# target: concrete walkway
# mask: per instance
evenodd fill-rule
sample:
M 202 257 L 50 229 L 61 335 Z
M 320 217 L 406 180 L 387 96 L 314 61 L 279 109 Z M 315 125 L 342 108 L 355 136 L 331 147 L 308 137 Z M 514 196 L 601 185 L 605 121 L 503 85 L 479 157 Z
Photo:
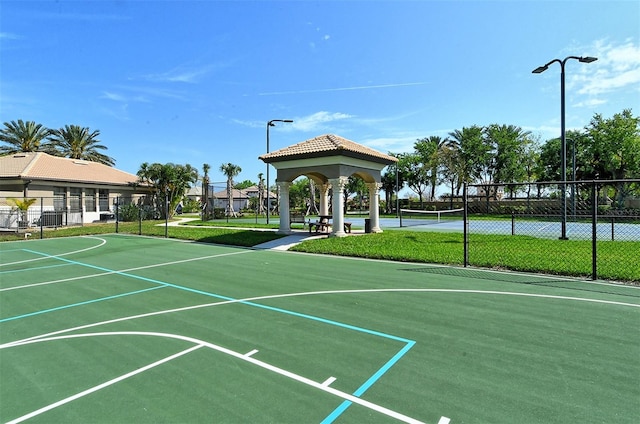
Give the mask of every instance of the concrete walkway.
M 308 231 L 300 231 L 283 237 L 278 239 L 267 242 L 254 246 L 254 248 L 259 249 L 264 249 L 279 250 L 286 251 L 291 247 L 305 240 L 324 238 L 328 236 L 325 234 L 316 235 L 314 234 L 309 234 Z
M 323 238 L 328 236 L 325 234 L 311 234 L 306 230 L 294 231 L 292 234 L 254 246 L 255 249 L 265 249 L 286 251 L 291 247 L 305 240 Z M 169 226 L 177 226 L 182 224 L 182 226 L 187 226 L 189 225 L 183 225 L 190 221 L 199 220 L 199 218 L 181 217 L 180 219 L 168 223 Z M 260 231 L 270 231 L 274 232 L 277 230 L 269 229 L 265 229 L 251 228 L 251 230 Z M 221 228 L 226 228 L 247 229 L 241 227 L 218 227 Z M 200 226 L 197 228 L 204 228 Z

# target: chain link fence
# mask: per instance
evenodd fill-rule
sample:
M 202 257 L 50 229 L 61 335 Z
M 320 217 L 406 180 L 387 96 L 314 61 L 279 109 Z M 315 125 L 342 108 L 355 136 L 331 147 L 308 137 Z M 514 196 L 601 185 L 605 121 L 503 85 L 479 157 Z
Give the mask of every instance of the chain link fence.
M 561 269 L 564 275 L 587 276 L 593 279 L 610 277 L 616 269 L 615 275 L 626 275 L 630 281 L 640 281 L 640 180 L 554 182 L 500 185 L 494 184 L 470 185 L 465 188 L 464 202 L 467 216 L 465 223 L 465 265 L 515 269 L 529 271 L 527 263 L 518 263 L 513 252 L 524 249 L 532 251 L 528 263 L 537 265 L 553 262 L 553 269 Z M 488 263 L 484 260 L 486 251 L 491 251 L 494 257 L 500 257 L 500 261 Z
M 143 222 L 156 221 L 161 224 L 166 211 L 160 211 L 149 196 L 140 195 L 127 197 L 105 196 L 96 198 L 88 196 L 19 197 L 0 197 L 0 233 L 14 234 L 18 237 L 38 237 L 43 238 L 45 231 L 71 227 L 89 227 L 96 224 L 102 224 L 113 225 L 113 232 L 119 232 L 119 224 L 138 225 L 138 233 L 143 235 Z M 127 231 L 132 232 L 130 227 Z

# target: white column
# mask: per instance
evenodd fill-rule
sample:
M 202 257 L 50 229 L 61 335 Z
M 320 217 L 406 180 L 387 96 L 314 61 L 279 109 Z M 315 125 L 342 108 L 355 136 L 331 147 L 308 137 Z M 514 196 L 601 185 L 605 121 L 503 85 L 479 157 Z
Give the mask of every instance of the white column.
M 332 199 L 332 216 L 333 220 L 332 225 L 332 231 L 331 236 L 342 237 L 346 235 L 344 228 L 344 201 L 343 190 L 348 182 L 348 179 L 344 177 L 329 180 L 331 185 L 333 194 Z
M 289 189 L 292 183 L 286 182 L 276 182 L 279 190 L 278 196 L 280 208 L 279 209 L 280 215 L 278 234 L 291 234 L 290 223 L 290 216 L 289 193 Z
M 329 193 L 330 184 L 324 183 L 322 184 L 318 184 L 317 187 L 319 191 L 320 202 L 319 207 L 319 215 L 328 215 L 329 210 L 328 197 L 329 199 L 328 191 Z
M 378 233 L 383 232 L 379 225 L 379 191 L 381 184 L 376 182 L 374 183 L 367 183 L 369 190 L 369 197 L 370 203 L 369 212 L 369 216 L 371 227 L 371 233 Z

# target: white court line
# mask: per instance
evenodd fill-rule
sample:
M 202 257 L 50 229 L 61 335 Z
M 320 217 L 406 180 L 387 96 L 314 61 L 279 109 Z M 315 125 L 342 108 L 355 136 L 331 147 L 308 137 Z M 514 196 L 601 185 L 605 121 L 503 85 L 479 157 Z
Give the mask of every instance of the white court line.
M 96 386 L 66 398 L 54 403 L 22 416 L 8 422 L 5 424 L 16 424 L 68 403 L 107 387 L 148 370 L 169 361 L 189 353 L 204 346 L 199 344 L 188 349 L 155 362 Z M 65 338 L 74 337 L 72 336 L 65 336 Z
M 448 424 L 450 423 L 450 419 L 446 417 L 442 416 L 438 422 L 438 424 Z
M 248 352 L 243 356 L 248 357 L 253 356 L 255 354 L 259 352 L 259 351 L 260 350 L 254 349 L 249 352 Z
M 424 424 L 423 422 L 387 408 L 333 388 L 326 385 L 270 364 L 212 343 L 186 336 L 167 333 L 125 331 L 119 332 L 94 333 L 60 336 L 26 341 L 12 345 L 18 346 L 56 340 L 87 337 L 129 335 L 162 337 L 176 339 L 196 344 L 191 348 L 119 377 L 37 410 L 11 421 L 5 424 L 15 424 L 96 391 L 180 356 L 202 347 L 206 347 L 247 362 L 330 394 L 409 424 Z
M 91 237 L 87 236 L 82 238 L 94 239 L 102 241 L 98 244 L 84 249 L 68 252 L 57 255 L 51 255 L 19 261 L 6 263 L 0 263 L 0 267 L 3 266 L 19 264 L 37 261 L 45 259 L 65 256 L 83 252 L 98 248 L 102 246 L 107 243 L 105 239 L 100 238 L 96 237 Z
M 0 344 L 0 349 L 6 348 L 19 344 L 33 340 L 86 329 L 103 325 L 136 319 L 209 307 L 226 305 L 240 303 L 253 302 L 263 300 L 316 295 L 341 294 L 393 292 L 424 293 L 449 293 L 472 294 L 506 295 L 528 297 L 575 301 L 579 301 L 589 303 L 596 303 L 640 308 L 640 304 L 636 304 L 596 299 L 527 293 L 455 289 L 406 289 L 391 288 L 387 289 L 360 289 L 305 292 L 291 293 L 251 297 L 242 299 L 224 300 L 217 302 L 208 303 L 129 316 L 84 325 L 56 331 L 35 336 L 16 341 Z
M 336 382 L 336 377 L 331 376 L 321 384 L 326 387 L 326 386 L 330 386 L 335 380 Z
M 162 263 L 142 266 L 120 270 L 115 270 L 75 277 L 30 284 L 27 285 L 10 287 L 0 289 L 0 292 L 7 291 L 29 288 L 40 286 L 60 283 L 104 276 L 116 274 L 122 274 L 134 271 L 178 264 L 202 260 L 211 259 L 233 255 L 248 253 L 252 251 L 239 251 L 237 252 L 225 253 L 194 258 L 185 259 Z M 43 258 L 54 258 L 57 256 L 43 256 Z
M 208 307 L 270 299 L 314 295 L 353 293 L 396 292 L 449 293 L 474 294 L 511 295 L 528 297 L 578 301 L 593 303 L 599 303 L 640 308 L 640 304 L 633 304 L 595 299 L 513 292 L 487 291 L 477 290 L 439 289 L 399 289 L 373 289 L 351 290 L 341 290 L 306 292 L 272 295 L 230 300 L 172 309 L 118 318 L 61 330 L 0 345 L 0 349 L 9 348 L 14 346 L 42 341 L 50 339 L 57 335 L 113 323 L 147 317 Z M 262 362 L 228 350 L 221 348 L 223 352 L 243 358 L 251 363 L 264 364 Z M 368 407 L 369 403 L 351 395 L 345 394 L 343 398 L 358 404 Z M 309 384 L 331 393 L 334 389 L 308 380 Z M 76 335 L 58 337 L 56 338 L 71 337 L 81 337 L 86 335 Z M 216 346 L 200 341 L 196 341 L 209 347 Z M 337 395 L 342 396 L 340 391 L 335 391 Z M 283 370 L 284 375 L 292 374 Z M 446 420 L 441 424 L 446 424 Z

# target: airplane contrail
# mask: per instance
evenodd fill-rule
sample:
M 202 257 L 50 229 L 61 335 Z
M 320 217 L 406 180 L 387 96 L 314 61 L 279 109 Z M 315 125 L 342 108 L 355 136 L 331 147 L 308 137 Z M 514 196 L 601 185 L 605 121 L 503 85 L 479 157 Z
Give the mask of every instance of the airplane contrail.
M 258 95 L 263 96 L 271 95 L 294 94 L 314 93 L 323 92 L 345 91 L 352 90 L 358 90 L 378 88 L 386 88 L 408 86 L 424 85 L 428 83 L 424 82 L 413 82 L 411 83 L 385 84 L 380 85 L 360 86 L 348 87 L 305 90 L 283 91 L 258 93 Z

